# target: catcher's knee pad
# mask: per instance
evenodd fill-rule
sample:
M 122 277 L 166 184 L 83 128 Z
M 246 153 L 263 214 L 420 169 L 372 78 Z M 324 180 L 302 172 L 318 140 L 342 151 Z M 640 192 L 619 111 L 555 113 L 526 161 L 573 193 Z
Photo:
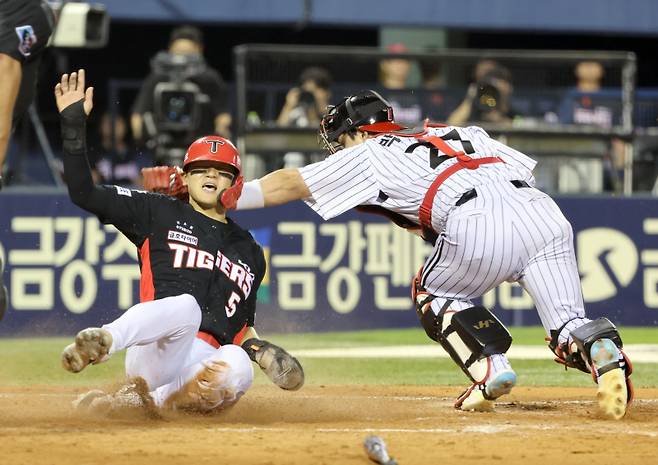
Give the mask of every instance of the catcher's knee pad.
M 473 306 L 460 311 L 455 311 L 448 308 L 452 301 L 448 300 L 437 314 L 427 305 L 426 310 L 421 316 L 421 322 L 426 332 L 430 338 L 440 343 L 453 360 L 474 383 L 484 383 L 489 373 L 489 362 L 486 357 L 496 354 L 505 354 L 512 342 L 512 338 L 506 327 L 486 308 L 482 306 Z

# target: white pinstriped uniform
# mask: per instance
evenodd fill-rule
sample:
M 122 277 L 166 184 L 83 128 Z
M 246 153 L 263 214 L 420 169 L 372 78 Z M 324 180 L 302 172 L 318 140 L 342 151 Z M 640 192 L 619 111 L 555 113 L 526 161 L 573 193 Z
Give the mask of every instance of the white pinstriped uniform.
M 421 284 L 436 297 L 432 306 L 436 313 L 446 299 L 456 300 L 450 307 L 456 311 L 471 306 L 470 299 L 480 296 L 504 281 L 518 281 L 533 298 L 547 334 L 569 322 L 560 334 L 559 343 L 566 342 L 570 331 L 587 322 L 573 246 L 573 232 L 569 223 L 551 198 L 533 187 L 516 187 L 510 181 L 524 181 L 531 186 L 535 183 L 532 171 L 537 163 L 527 156 L 491 138 L 479 127 L 442 127 L 427 129 L 426 135 L 442 137 L 454 151 L 466 151 L 472 159 L 497 157 L 505 162 L 482 165 L 475 169 L 462 169 L 452 174 L 441 184 L 432 204 L 432 227 L 441 234 L 423 268 Z M 320 162 L 301 168 L 300 172 L 313 197 L 305 201 L 324 219 L 332 218 L 358 205 L 379 205 L 419 224 L 419 208 L 431 184 L 441 172 L 459 161 L 452 156 L 433 169 L 430 163 L 442 152 L 431 152 L 428 146 L 416 145 L 419 141 L 412 137 L 397 137 L 384 135 L 368 140 L 360 145 L 339 151 Z M 458 206 L 455 205 L 462 195 L 474 188 L 478 196 Z

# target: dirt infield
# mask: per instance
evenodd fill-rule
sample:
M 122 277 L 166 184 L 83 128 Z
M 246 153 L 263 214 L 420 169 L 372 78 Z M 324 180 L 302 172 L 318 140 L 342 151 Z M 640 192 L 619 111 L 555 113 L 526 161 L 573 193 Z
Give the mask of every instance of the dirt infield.
M 73 413 L 69 402 L 82 390 L 35 386 L 28 388 L 0 387 L 0 464 L 22 465 L 49 464 L 101 465 L 182 464 L 299 464 L 369 464 L 361 445 L 368 433 L 382 435 L 400 465 L 424 464 L 532 464 L 585 465 L 589 463 L 627 465 L 656 463 L 655 447 L 658 442 L 658 389 L 639 390 L 635 404 L 625 419 L 616 422 L 598 418 L 593 400 L 594 388 L 518 388 L 492 413 L 468 413 L 452 409 L 452 396 L 459 393 L 456 387 L 416 386 L 371 386 L 309 386 L 296 393 L 288 393 L 271 386 L 256 386 L 230 411 L 211 416 L 171 415 L 156 420 L 140 417 L 106 419 Z

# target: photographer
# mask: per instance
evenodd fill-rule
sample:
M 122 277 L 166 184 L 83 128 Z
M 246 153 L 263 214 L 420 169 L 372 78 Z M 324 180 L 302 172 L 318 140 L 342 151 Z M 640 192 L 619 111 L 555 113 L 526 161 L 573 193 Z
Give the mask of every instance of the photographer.
M 289 90 L 286 96 L 286 100 L 284 105 L 277 120 L 277 125 L 285 127 L 317 127 L 328 105 L 330 96 L 331 77 L 327 71 L 318 67 L 311 67 L 304 70 L 300 77 L 300 85 Z
M 508 69 L 492 60 L 482 60 L 476 66 L 474 74 L 476 82 L 470 83 L 466 96 L 460 105 L 448 116 L 448 124 L 453 125 L 459 125 L 469 122 L 511 123 L 514 116 L 510 103 L 510 98 L 512 93 L 511 74 Z
M 168 156 L 169 149 L 179 149 L 181 156 L 185 148 L 200 135 L 213 133 L 226 138 L 230 137 L 231 118 L 228 107 L 226 87 L 219 73 L 206 65 L 203 55 L 203 43 L 201 30 L 190 26 L 182 26 L 172 31 L 168 51 L 158 53 L 152 61 L 152 72 L 145 80 L 135 102 L 131 119 L 131 128 L 136 141 L 141 142 L 150 139 L 155 139 L 156 162 L 167 163 L 178 155 Z

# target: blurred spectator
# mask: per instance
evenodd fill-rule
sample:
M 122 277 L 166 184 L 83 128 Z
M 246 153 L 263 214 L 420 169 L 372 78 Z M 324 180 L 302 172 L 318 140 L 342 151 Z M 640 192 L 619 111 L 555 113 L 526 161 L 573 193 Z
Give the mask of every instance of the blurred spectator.
M 419 65 L 421 73 L 422 83 L 422 87 L 425 89 L 436 89 L 442 87 L 443 83 L 441 71 L 441 65 L 438 58 L 434 58 L 430 59 L 425 59 L 420 61 Z
M 510 71 L 505 67 L 492 60 L 480 60 L 474 70 L 474 81 L 469 86 L 465 97 L 461 104 L 456 108 L 448 118 L 448 123 L 452 125 L 461 125 L 467 122 L 510 123 L 515 115 L 511 106 L 510 100 L 513 89 Z
M 606 129 L 610 129 L 621 112 L 621 102 L 618 89 L 612 92 L 605 92 L 602 87 L 602 83 L 605 73 L 603 65 L 596 61 L 581 61 L 574 67 L 574 74 L 576 78 L 576 86 L 566 92 L 559 109 L 559 119 L 562 124 L 582 124 L 598 126 Z M 609 152 L 603 157 L 603 190 L 608 191 L 615 191 L 620 192 L 623 188 L 624 152 L 624 143 L 620 139 L 612 138 L 610 142 Z
M 289 90 L 286 96 L 286 100 L 277 120 L 277 125 L 285 127 L 317 127 L 328 105 L 331 94 L 330 90 L 332 82 L 331 76 L 325 69 L 317 67 L 309 67 L 303 71 L 300 77 L 300 82 L 298 87 L 294 87 Z
M 231 116 L 229 112 L 227 90 L 220 74 L 215 70 L 207 66 L 203 57 L 203 38 L 200 30 L 190 26 L 183 26 L 172 30 L 168 50 L 157 54 L 152 61 L 152 72 L 145 80 L 136 99 L 131 117 L 131 129 L 136 140 L 140 142 L 154 138 L 156 142 L 156 157 L 159 157 L 157 149 L 159 144 L 167 144 L 184 149 L 196 138 L 213 133 L 225 137 L 230 137 Z
M 427 118 L 433 121 L 443 120 L 447 117 L 446 110 L 446 104 L 449 99 L 443 88 L 444 84 L 441 69 L 441 64 L 438 57 L 424 59 L 419 61 L 419 67 L 421 72 L 422 86 L 422 95 L 423 119 Z M 433 52 L 437 50 L 433 48 L 426 51 Z
M 601 94 L 602 88 L 602 82 L 605 72 L 601 63 L 594 61 L 582 61 L 575 66 L 574 73 L 577 81 L 575 87 L 567 92 L 560 106 L 559 118 L 562 123 L 571 124 L 590 124 L 606 128 L 613 127 L 615 109 L 618 113 L 621 108 L 613 108 L 613 102 L 611 98 Z M 613 98 L 619 101 L 619 97 Z
M 405 44 L 399 43 L 395 43 L 388 46 L 386 50 L 390 53 L 398 56 L 393 57 L 380 60 L 379 69 L 380 92 L 383 97 L 387 99 L 393 109 L 394 114 L 396 121 L 408 123 L 412 125 L 419 122 L 423 119 L 423 112 L 420 101 L 419 96 L 411 92 L 407 87 L 407 82 L 411 69 L 412 64 L 410 60 L 404 56 L 409 51 Z
M 102 183 L 129 186 L 141 186 L 141 168 L 152 166 L 152 159 L 146 155 L 140 154 L 128 143 L 128 135 L 126 119 L 118 114 L 115 118 L 113 128 L 112 116 L 107 113 L 102 115 L 99 127 L 99 133 L 101 145 L 101 152 L 92 171 L 95 183 Z
M 0 189 L 2 189 L 2 180 L 3 168 L 11 131 L 30 105 L 34 97 L 39 64 L 54 24 L 54 16 L 48 4 L 39 0 L 2 0 L 0 4 Z
M 290 89 L 286 96 L 286 100 L 277 120 L 278 125 L 284 127 L 309 127 L 317 129 L 330 101 L 332 80 L 331 76 L 327 70 L 319 67 L 308 67 L 301 73 L 298 86 Z M 283 167 L 294 168 L 302 166 L 309 161 L 325 154 L 306 154 L 299 152 L 287 152 L 282 157 Z

